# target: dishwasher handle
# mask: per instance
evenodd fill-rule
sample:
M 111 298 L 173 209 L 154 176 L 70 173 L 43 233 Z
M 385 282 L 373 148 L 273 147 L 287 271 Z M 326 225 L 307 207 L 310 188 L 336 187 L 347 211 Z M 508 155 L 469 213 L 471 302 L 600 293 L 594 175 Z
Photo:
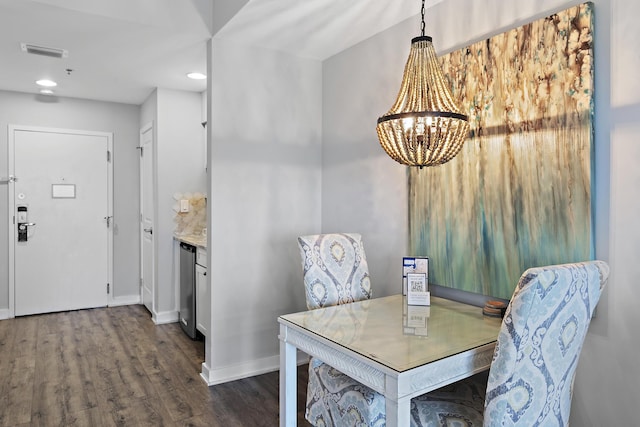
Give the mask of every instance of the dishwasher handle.
M 183 251 L 184 250 L 195 253 L 196 251 L 196 247 L 192 245 L 182 242 L 180 243 L 180 247 Z

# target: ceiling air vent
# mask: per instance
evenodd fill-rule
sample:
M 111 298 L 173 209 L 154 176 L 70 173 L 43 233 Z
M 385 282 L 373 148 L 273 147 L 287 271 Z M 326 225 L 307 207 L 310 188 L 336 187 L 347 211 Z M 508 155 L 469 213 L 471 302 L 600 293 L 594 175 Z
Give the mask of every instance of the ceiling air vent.
M 45 56 L 57 58 L 68 58 L 68 51 L 64 49 L 53 48 L 34 45 L 25 43 L 21 43 L 21 47 L 22 51 L 27 53 Z

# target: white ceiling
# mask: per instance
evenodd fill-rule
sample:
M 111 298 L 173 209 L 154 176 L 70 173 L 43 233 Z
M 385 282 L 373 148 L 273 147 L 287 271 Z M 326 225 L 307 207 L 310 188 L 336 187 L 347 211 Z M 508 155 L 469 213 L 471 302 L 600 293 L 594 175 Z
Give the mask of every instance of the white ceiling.
M 289 52 L 299 56 L 323 60 L 405 20 L 420 13 L 421 4 L 419 0 L 252 0 L 216 34 L 216 38 L 232 38 L 237 41 Z M 427 0 L 425 3 L 427 8 L 443 0 Z M 416 35 L 419 35 L 420 23 L 418 18 L 415 23 Z
M 39 92 L 34 80 L 48 78 L 57 81 L 55 95 L 134 104 L 141 104 L 156 87 L 200 92 L 206 89 L 206 82 L 187 79 L 185 74 L 192 71 L 206 72 L 206 42 L 210 37 L 211 17 L 203 17 L 199 11 L 215 10 L 216 4 L 239 0 L 0 0 L 0 89 L 31 93 Z M 419 0 L 251 0 L 217 33 L 216 37 L 288 52 L 305 57 L 323 60 L 420 12 Z M 28 54 L 21 51 L 21 42 L 69 50 L 68 58 L 60 59 Z M 428 0 L 427 6 L 433 5 L 441 0 Z M 416 21 L 416 34 L 420 28 Z

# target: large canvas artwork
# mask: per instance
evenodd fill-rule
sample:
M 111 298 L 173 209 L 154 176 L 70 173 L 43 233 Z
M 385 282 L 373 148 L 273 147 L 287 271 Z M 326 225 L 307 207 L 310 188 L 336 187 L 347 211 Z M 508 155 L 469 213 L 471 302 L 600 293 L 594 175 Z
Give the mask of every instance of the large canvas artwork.
M 585 3 L 443 56 L 441 62 L 454 92 L 470 119 L 471 135 L 459 155 L 447 164 L 425 169 L 410 168 L 409 177 L 409 227 L 410 255 L 430 257 L 430 283 L 506 299 L 510 298 L 519 277 L 528 267 L 586 260 L 593 257 L 592 181 L 593 165 L 593 34 L 592 3 Z

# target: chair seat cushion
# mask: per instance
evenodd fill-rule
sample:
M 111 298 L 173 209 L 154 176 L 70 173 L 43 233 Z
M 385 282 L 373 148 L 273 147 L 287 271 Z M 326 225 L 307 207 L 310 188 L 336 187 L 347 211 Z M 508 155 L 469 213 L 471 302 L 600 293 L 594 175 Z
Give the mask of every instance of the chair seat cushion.
M 309 364 L 309 375 L 307 395 L 306 418 L 311 424 L 318 427 L 333 426 L 381 427 L 385 426 L 385 397 L 316 358 L 312 358 Z
M 488 373 L 484 372 L 421 396 L 411 399 L 411 427 L 481 427 L 483 423 L 483 413 Z
M 306 419 L 313 425 L 317 427 L 334 426 L 381 427 L 386 425 L 385 406 L 385 397 L 316 358 L 311 358 L 309 365 L 309 378 L 307 394 Z M 411 427 L 465 427 L 482 426 L 487 374 L 485 372 L 413 399 L 411 403 Z
M 414 399 L 411 404 L 411 416 L 410 427 L 483 427 L 483 413 L 471 407 L 458 403 L 450 401 L 417 401 Z

